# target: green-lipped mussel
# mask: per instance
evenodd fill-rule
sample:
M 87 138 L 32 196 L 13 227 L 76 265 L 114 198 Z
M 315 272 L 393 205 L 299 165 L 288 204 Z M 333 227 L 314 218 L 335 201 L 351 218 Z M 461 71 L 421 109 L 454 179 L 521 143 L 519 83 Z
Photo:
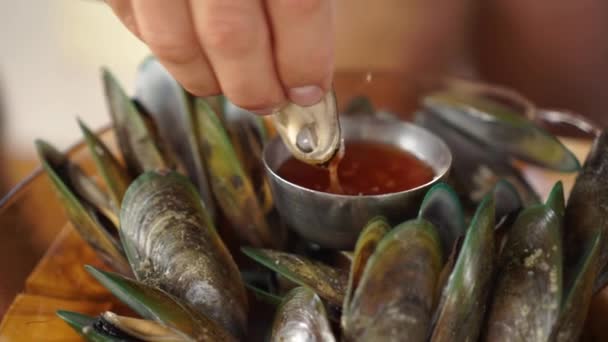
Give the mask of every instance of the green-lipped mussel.
M 451 89 L 426 95 L 414 120 L 447 141 L 455 157 L 450 178 L 427 191 L 417 216 L 393 226 L 380 216 L 369 221 L 350 250 L 335 251 L 320 249 L 285 231 L 275 214 L 273 198 L 259 158 L 263 147 L 275 130 L 267 121 L 232 105 L 223 97 L 198 98 L 186 92 L 153 57 L 143 61 L 138 73 L 135 99 L 130 98 L 109 71 L 103 71 L 103 81 L 120 153 L 116 156 L 83 122 L 79 123 L 99 177 L 85 173 L 81 167 L 42 140 L 37 143 L 41 161 L 75 229 L 90 243 L 113 272 L 87 267 L 87 271 L 139 317 L 127 317 L 107 311 L 95 317 L 60 310 L 57 314 L 85 338 L 94 341 L 247 341 L 263 339 L 250 330 L 265 330 L 270 341 L 454 341 L 501 340 L 575 341 L 580 337 L 592 296 L 608 283 L 606 228 L 608 217 L 608 133 L 599 134 L 567 201 L 559 181 L 544 202 L 514 164 L 515 159 L 557 171 L 578 171 L 578 161 L 556 138 L 524 118 L 531 108 L 508 103 L 475 88 L 462 92 Z M 384 120 L 397 120 L 393 114 L 377 110 L 366 97 L 355 97 L 344 113 L 355 116 L 374 115 Z M 275 320 L 256 321 L 259 304 L 275 310 Z

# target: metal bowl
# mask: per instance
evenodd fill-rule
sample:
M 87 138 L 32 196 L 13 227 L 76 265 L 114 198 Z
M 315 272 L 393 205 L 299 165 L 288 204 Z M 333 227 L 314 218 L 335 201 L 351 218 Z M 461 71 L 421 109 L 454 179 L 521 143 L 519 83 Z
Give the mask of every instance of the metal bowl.
M 332 194 L 309 189 L 287 181 L 278 175 L 277 170 L 291 155 L 280 139 L 275 139 L 266 145 L 263 156 L 264 163 L 278 212 L 285 223 L 304 238 L 325 248 L 347 249 L 353 247 L 361 230 L 370 219 L 379 215 L 386 217 L 394 225 L 414 216 L 426 191 L 433 185 L 447 177 L 453 158 L 448 147 L 441 139 L 425 129 L 410 123 L 388 119 L 382 119 L 369 116 L 342 116 L 341 121 L 342 136 L 345 140 L 370 141 L 391 144 L 412 154 L 430 166 L 434 172 L 434 178 L 427 183 L 410 190 L 380 195 L 363 195 L 357 196 Z

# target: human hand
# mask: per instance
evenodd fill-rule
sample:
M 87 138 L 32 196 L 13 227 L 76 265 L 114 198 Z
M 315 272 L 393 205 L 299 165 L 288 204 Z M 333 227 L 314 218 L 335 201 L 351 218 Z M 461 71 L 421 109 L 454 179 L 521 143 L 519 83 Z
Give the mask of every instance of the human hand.
M 319 102 L 331 86 L 333 69 L 334 41 L 334 27 L 333 22 L 334 0 L 105 0 L 129 30 L 147 45 L 159 60 L 185 89 L 198 96 L 216 95 L 222 93 L 237 106 L 261 114 L 268 114 L 281 106 L 288 100 L 299 105 L 306 106 Z

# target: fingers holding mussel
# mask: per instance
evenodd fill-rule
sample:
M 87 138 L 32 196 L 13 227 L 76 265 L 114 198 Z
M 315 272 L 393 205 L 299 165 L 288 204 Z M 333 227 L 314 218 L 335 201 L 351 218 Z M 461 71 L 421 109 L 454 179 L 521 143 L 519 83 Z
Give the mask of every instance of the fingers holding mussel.
M 201 204 L 199 195 L 187 178 L 174 172 L 159 172 L 151 171 L 142 175 L 131 184 L 124 198 L 120 217 L 121 221 L 121 238 L 130 263 L 135 274 L 140 281 L 153 286 L 157 286 L 217 321 L 236 336 L 244 336 L 246 324 L 247 300 L 245 290 L 237 267 L 227 249 L 220 238 Z

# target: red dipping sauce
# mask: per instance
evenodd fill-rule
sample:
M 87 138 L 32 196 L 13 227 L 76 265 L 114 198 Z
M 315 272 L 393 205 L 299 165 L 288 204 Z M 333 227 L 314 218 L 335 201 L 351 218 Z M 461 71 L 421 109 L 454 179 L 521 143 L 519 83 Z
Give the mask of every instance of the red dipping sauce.
M 345 195 L 378 195 L 399 192 L 415 188 L 431 181 L 435 175 L 432 168 L 412 154 L 392 145 L 374 142 L 353 141 L 347 142 L 345 144 L 345 153 L 343 158 L 339 163 L 337 171 L 339 186 L 334 185 L 330 189 L 330 175 L 328 169 L 309 165 L 292 157 L 282 164 L 278 170 L 279 176 L 290 182 L 309 189 L 319 191 Z

